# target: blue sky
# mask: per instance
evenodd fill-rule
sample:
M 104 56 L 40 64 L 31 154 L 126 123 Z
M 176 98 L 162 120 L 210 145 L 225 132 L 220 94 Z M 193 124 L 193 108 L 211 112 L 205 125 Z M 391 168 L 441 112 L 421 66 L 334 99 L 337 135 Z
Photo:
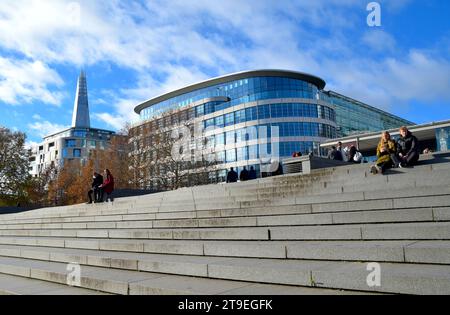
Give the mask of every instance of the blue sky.
M 35 0 L 0 1 L 0 125 L 26 132 L 30 143 L 39 141 L 42 136 L 70 125 L 77 77 L 82 67 L 87 72 L 91 115 L 91 123 L 94 127 L 117 130 L 126 122 L 137 119 L 132 109 L 140 102 L 182 86 L 213 77 L 239 71 L 263 68 L 287 69 L 311 73 L 321 77 L 328 83 L 326 88 L 363 101 L 418 123 L 450 119 L 450 0 L 390 0 L 378 1 L 381 6 L 381 27 L 369 27 L 366 22 L 368 0 L 228 0 L 224 1 L 206 0 L 91 1 Z

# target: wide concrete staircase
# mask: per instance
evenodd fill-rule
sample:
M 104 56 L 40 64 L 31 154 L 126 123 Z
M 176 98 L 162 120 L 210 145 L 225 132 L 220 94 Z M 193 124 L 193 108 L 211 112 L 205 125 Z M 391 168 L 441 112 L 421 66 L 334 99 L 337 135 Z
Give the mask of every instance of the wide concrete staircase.
M 0 216 L 0 292 L 14 294 L 233 294 L 354 294 L 359 293 L 450 294 L 450 156 L 443 154 L 422 158 L 421 165 L 411 169 L 397 169 L 384 176 L 369 174 L 368 165 L 352 165 L 314 171 L 309 175 L 287 175 L 242 183 L 210 185 L 132 198 L 117 199 L 113 204 L 85 205 L 41 209 L 24 213 Z M 68 263 L 81 264 L 81 281 L 78 287 L 67 287 Z M 373 275 L 368 263 L 379 263 L 381 285 L 370 286 L 367 280 Z

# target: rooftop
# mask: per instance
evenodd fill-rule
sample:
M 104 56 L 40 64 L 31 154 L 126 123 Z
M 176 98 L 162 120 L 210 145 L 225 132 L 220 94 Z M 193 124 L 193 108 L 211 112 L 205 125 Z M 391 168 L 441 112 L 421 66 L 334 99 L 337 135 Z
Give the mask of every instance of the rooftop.
M 230 74 L 200 82 L 153 98 L 142 103 L 135 107 L 135 111 L 138 115 L 143 109 L 177 96 L 192 92 L 196 90 L 232 81 L 253 77 L 267 76 L 282 77 L 287 77 L 302 80 L 314 84 L 321 90 L 325 87 L 326 83 L 323 79 L 306 73 L 286 70 L 278 70 L 265 69 L 261 70 L 256 70 L 246 71 Z

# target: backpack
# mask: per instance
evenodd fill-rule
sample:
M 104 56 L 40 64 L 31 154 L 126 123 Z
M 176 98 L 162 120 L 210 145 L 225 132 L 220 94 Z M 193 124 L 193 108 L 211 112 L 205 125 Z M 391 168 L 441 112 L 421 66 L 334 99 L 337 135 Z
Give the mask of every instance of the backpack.
M 363 157 L 363 155 L 359 152 L 357 151 L 354 156 L 353 158 L 354 162 L 360 163 L 362 161 Z

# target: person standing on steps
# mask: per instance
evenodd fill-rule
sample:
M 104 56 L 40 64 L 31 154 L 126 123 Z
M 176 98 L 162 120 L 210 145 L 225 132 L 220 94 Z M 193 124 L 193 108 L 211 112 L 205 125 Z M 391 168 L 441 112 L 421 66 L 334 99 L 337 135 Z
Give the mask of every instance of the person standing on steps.
M 400 167 L 413 166 L 418 162 L 420 153 L 419 148 L 419 142 L 417 138 L 405 127 L 401 127 L 399 131 L 400 131 L 400 137 L 397 142 L 397 154 L 400 160 Z
M 338 142 L 336 150 L 337 152 L 335 154 L 334 160 L 345 161 L 344 159 L 344 155 L 345 153 L 342 147 L 342 142 Z
M 371 167 L 371 173 L 374 174 L 379 174 L 377 173 L 383 174 L 389 168 L 393 167 L 395 163 L 393 159 L 395 156 L 396 150 L 396 146 L 395 142 L 391 138 L 389 132 L 383 132 L 379 143 L 377 147 L 377 158 L 376 164 Z
M 111 173 L 109 169 L 105 169 L 104 173 L 105 177 L 105 179 L 103 183 L 99 188 L 101 189 L 101 193 L 100 202 L 104 202 L 104 196 L 105 192 L 107 194 L 106 201 L 108 201 L 108 198 L 112 203 L 114 199 L 113 200 L 112 194 L 114 190 L 114 178 Z
M 249 179 L 249 173 L 245 166 L 244 165 L 243 169 L 240 174 L 240 180 L 241 182 L 246 181 Z
M 95 203 L 100 201 L 101 190 L 100 187 L 103 183 L 103 176 L 96 172 L 94 172 L 93 175 L 93 181 L 91 186 L 91 190 L 88 192 L 88 196 L 89 200 L 88 204 L 92 204 L 93 200 L 92 195 L 94 195 L 94 201 Z
M 229 183 L 233 183 L 237 182 L 238 178 L 238 174 L 235 172 L 233 167 L 231 167 L 230 170 L 227 175 L 227 181 L 225 182 Z
M 249 173 L 249 175 L 248 179 L 251 180 L 256 180 L 257 178 L 256 169 L 255 171 L 254 166 L 251 166 Z

